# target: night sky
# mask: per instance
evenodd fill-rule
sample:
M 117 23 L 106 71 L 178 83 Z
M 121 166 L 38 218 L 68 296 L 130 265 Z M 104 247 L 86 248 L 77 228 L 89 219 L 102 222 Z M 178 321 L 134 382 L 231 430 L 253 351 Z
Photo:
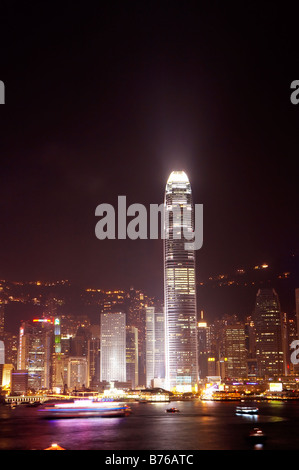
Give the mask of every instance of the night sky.
M 162 203 L 166 181 L 172 170 L 186 170 L 192 186 L 194 201 L 204 205 L 204 244 L 197 254 L 198 276 L 232 270 L 238 267 L 274 261 L 298 253 L 298 203 L 299 107 L 290 102 L 290 83 L 299 78 L 298 30 L 297 14 L 291 6 L 282 7 L 271 2 L 202 2 L 175 1 L 71 2 L 21 2 L 10 0 L 1 4 L 0 78 L 6 86 L 6 104 L 0 107 L 0 218 L 0 278 L 13 280 L 66 279 L 85 286 L 109 288 L 136 286 L 158 295 L 163 291 L 162 241 L 99 240 L 95 236 L 95 209 L 101 202 L 116 205 L 118 195 L 126 195 L 128 204 L 137 202 L 145 205 Z

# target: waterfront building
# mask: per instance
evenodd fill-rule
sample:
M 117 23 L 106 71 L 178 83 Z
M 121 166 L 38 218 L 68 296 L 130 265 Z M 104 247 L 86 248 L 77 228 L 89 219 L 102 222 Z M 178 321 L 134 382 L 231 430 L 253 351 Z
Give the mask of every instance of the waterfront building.
M 212 375 L 208 373 L 208 358 L 211 351 L 210 339 L 211 333 L 210 328 L 204 320 L 203 315 L 203 311 L 201 311 L 200 320 L 197 324 L 198 344 L 198 358 L 199 376 L 200 380 L 204 379 L 207 375 Z
M 258 372 L 259 376 L 265 378 L 283 375 L 284 371 L 283 343 L 282 332 L 282 319 L 279 299 L 275 289 L 258 289 L 253 317 L 255 331 L 256 347 L 256 355 Z
M 28 371 L 26 370 L 13 370 L 11 373 L 11 393 L 12 395 L 17 394 L 22 394 L 26 395 L 28 390 Z
M 2 387 L 10 387 L 11 385 L 11 376 L 13 369 L 14 371 L 14 366 L 11 364 L 3 364 L 2 368 Z
M 139 370 L 138 367 L 138 328 L 131 326 L 126 326 L 126 378 L 128 382 L 131 382 L 131 388 L 134 389 L 137 387 L 138 383 Z
M 5 348 L 4 341 L 0 340 L 0 365 L 3 364 L 5 364 Z
M 247 376 L 247 353 L 246 346 L 245 325 L 239 322 L 231 325 L 227 325 L 224 329 L 223 335 L 224 345 L 224 354 L 227 359 L 226 364 L 226 374 L 231 378 L 243 378 Z
M 100 381 L 100 335 L 96 335 L 92 334 L 90 339 L 88 341 L 88 376 L 89 374 L 88 381 L 88 386 L 93 389 L 98 389 Z
M 156 312 L 154 307 L 147 307 L 146 310 L 146 387 L 152 387 L 153 383 L 158 381 L 154 379 L 159 379 L 158 382 L 163 384 L 163 379 L 165 379 L 165 317 L 164 312 Z
M 164 205 L 164 292 L 166 327 L 166 387 L 171 390 L 188 392 L 197 389 L 198 377 L 197 332 L 196 291 L 195 272 L 195 251 L 186 249 L 185 244 L 189 242 L 186 235 L 190 236 L 190 232 L 194 231 L 194 208 L 192 200 L 191 186 L 185 171 L 173 171 L 170 175 L 166 185 Z M 188 215 L 188 219 L 184 218 L 181 214 Z M 181 209 L 179 218 L 177 208 Z
M 139 386 L 146 386 L 146 313 L 145 309 L 153 304 L 152 299 L 146 295 L 143 291 L 131 287 L 128 292 L 126 302 L 127 306 L 126 315 L 126 325 L 130 327 L 136 327 L 138 330 L 138 382 L 137 382 Z
M 68 358 L 67 375 L 67 386 L 69 390 L 78 390 L 87 386 L 88 374 L 88 370 L 87 357 L 82 357 L 77 356 Z
M 122 312 L 107 312 L 101 314 L 101 352 L 100 381 L 115 382 L 113 381 L 126 382 L 126 315 Z
M 29 388 L 36 390 L 44 388 L 49 389 L 51 384 L 51 370 L 53 339 L 53 319 L 47 318 L 37 318 L 32 321 L 23 322 L 21 325 L 19 337 L 18 360 L 18 369 L 27 370 L 28 372 L 28 384 Z

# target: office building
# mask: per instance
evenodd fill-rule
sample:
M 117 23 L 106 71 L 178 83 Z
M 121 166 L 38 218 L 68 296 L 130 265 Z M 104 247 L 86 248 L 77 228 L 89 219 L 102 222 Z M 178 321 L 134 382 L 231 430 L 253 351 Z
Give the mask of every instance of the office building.
M 12 395 L 17 394 L 22 394 L 26 395 L 28 390 L 28 371 L 26 370 L 13 370 L 11 373 L 11 393 Z
M 165 317 L 164 312 L 156 312 L 154 307 L 147 307 L 146 310 L 146 386 L 150 388 L 156 379 L 161 379 L 158 381 L 161 385 L 165 380 Z
M 201 311 L 200 320 L 197 324 L 198 344 L 198 361 L 199 379 L 202 380 L 207 376 L 212 374 L 208 374 L 208 358 L 211 353 L 210 336 L 211 335 L 210 328 L 204 320 L 203 315 L 203 311 Z
M 79 390 L 87 386 L 88 375 L 88 371 L 87 358 L 83 357 L 76 356 L 76 357 L 68 357 L 67 374 L 67 386 L 69 390 Z
M 126 315 L 122 312 L 107 312 L 101 314 L 101 340 L 100 381 L 115 382 L 113 381 L 126 382 Z
M 0 340 L 0 365 L 3 364 L 5 364 L 5 348 L 4 341 Z
M 44 388 L 49 389 L 51 385 L 51 370 L 53 339 L 53 321 L 49 318 L 37 318 L 32 321 L 23 322 L 20 328 L 19 338 L 18 361 L 18 369 L 27 370 L 28 372 L 28 384 L 29 388 L 36 390 Z
M 236 324 L 229 325 L 224 328 L 223 336 L 224 344 L 224 356 L 226 359 L 226 369 L 225 373 L 227 374 L 229 378 L 243 378 L 247 376 L 247 353 L 246 346 L 245 325 L 241 323 L 234 323 Z
M 282 318 L 279 299 L 275 289 L 258 289 L 253 317 L 255 331 L 256 349 L 256 354 L 258 373 L 260 377 L 270 378 L 284 374 L 283 340 L 282 333 Z
M 166 326 L 166 387 L 172 390 L 187 392 L 197 389 L 198 377 L 197 334 L 196 291 L 195 272 L 195 251 L 186 249 L 185 244 L 191 241 L 187 239 L 194 230 L 194 209 L 190 183 L 185 171 L 173 171 L 170 175 L 166 185 L 164 207 L 164 291 Z
M 138 375 L 139 370 L 138 363 L 138 328 L 131 326 L 127 326 L 126 329 L 126 377 L 127 381 L 131 383 L 131 388 L 136 388 L 138 384 Z

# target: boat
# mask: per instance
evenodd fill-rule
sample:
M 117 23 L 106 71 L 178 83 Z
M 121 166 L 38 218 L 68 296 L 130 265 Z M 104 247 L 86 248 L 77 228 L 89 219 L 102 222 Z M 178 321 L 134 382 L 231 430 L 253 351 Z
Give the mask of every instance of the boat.
M 259 413 L 259 411 L 258 407 L 248 406 L 237 406 L 236 409 L 236 414 L 251 415 L 255 415 Z
M 255 428 L 250 432 L 249 436 L 250 440 L 254 442 L 255 443 L 263 443 L 266 439 L 266 434 L 259 428 Z
M 176 408 L 168 408 L 170 409 L 166 409 L 165 412 L 170 413 L 176 413 L 181 412 Z
M 47 405 L 39 410 L 40 416 L 49 419 L 63 418 L 96 417 L 121 417 L 128 416 L 131 412 L 130 408 L 124 403 L 109 401 L 97 401 L 89 399 L 79 399 L 74 401 L 62 402 L 58 402 Z

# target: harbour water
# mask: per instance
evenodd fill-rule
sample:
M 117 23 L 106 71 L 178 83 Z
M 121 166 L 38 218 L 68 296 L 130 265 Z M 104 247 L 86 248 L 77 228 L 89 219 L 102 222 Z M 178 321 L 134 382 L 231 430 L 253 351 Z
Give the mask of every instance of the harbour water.
M 38 408 L 32 408 L 21 405 L 14 409 L 4 406 L 0 406 L 0 450 L 44 450 L 54 442 L 67 450 L 99 450 L 110 451 L 125 450 L 134 452 L 140 450 L 187 450 L 191 451 L 204 450 L 249 450 L 255 448 L 248 438 L 251 430 L 255 427 L 261 428 L 267 434 L 267 441 L 259 448 L 267 450 L 295 450 L 299 448 L 299 402 L 295 401 L 284 402 L 278 401 L 257 403 L 259 415 L 236 415 L 235 410 L 238 402 L 187 401 L 181 402 L 143 404 L 131 403 L 132 414 L 128 417 L 53 419 L 40 419 Z M 172 405 L 181 411 L 174 414 L 164 412 Z

